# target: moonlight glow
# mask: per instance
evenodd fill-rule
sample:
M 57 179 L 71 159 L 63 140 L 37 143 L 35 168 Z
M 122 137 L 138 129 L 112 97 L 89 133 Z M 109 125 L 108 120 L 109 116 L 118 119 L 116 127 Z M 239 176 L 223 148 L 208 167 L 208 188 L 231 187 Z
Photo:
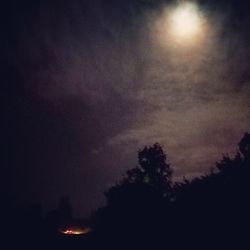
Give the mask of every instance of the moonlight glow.
M 183 46 L 198 45 L 205 33 L 206 28 L 204 15 L 202 13 L 199 9 L 198 5 L 193 2 L 187 2 L 185 1 L 171 7 L 167 7 L 162 17 L 158 20 L 157 24 L 158 34 L 160 35 L 160 39 L 163 44 L 177 44 Z
M 202 32 L 202 21 L 201 14 L 200 14 L 196 5 L 192 3 L 183 3 L 178 6 L 169 17 L 170 25 L 170 27 L 172 35 L 179 39 L 193 39 Z

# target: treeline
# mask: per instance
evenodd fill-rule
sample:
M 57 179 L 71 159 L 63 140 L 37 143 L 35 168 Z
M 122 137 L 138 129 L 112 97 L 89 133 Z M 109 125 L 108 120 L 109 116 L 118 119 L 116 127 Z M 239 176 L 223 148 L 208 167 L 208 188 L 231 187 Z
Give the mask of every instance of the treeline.
M 98 249 L 102 248 L 115 249 L 141 249 L 150 247 L 154 249 L 214 249 L 222 248 L 245 249 L 249 243 L 250 183 L 250 134 L 246 133 L 240 141 L 237 153 L 232 157 L 226 155 L 215 166 L 210 173 L 191 180 L 185 178 L 179 182 L 174 182 L 172 178 L 173 172 L 166 155 L 161 145 L 157 143 L 151 146 L 147 146 L 138 152 L 138 165 L 126 172 L 121 181 L 105 192 L 106 200 L 106 205 L 98 209 L 90 219 L 93 232 L 82 240 L 62 237 L 58 229 L 73 222 L 71 205 L 67 197 L 62 198 L 57 208 L 44 215 L 40 205 L 33 205 L 25 209 L 21 209 L 8 197 L 2 197 L 1 212 L 1 235 L 9 249 L 16 249 L 17 245 L 30 249 Z
M 239 149 L 234 157 L 224 156 L 222 160 L 216 163 L 215 167 L 209 174 L 190 180 L 184 178 L 182 182 L 172 182 L 172 170 L 161 145 L 157 144 L 145 148 L 138 152 L 138 166 L 128 171 L 121 181 L 106 192 L 107 205 L 99 209 L 95 215 L 96 230 L 99 234 L 100 239 L 109 244 L 117 244 L 118 249 L 120 244 L 131 245 L 159 247 L 165 245 L 170 248 L 196 247 L 202 249 L 209 247 L 231 247 L 235 243 L 235 249 L 241 249 L 240 245 L 248 243 L 249 226 L 250 176 L 250 134 L 246 133 L 239 143 Z

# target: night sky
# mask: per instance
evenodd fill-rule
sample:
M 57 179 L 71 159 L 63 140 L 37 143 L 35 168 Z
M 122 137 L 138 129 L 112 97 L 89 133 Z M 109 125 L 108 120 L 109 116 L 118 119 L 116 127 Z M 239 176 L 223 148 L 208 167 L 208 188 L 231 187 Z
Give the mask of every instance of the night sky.
M 176 1 L 138 0 L 79 0 L 71 1 L 61 0 L 19 1 L 10 0 L 1 2 L 1 41 L 1 138 L 2 150 L 1 190 L 23 205 L 38 201 L 47 209 L 55 208 L 61 196 L 66 195 L 70 196 L 76 215 L 87 216 L 104 201 L 103 191 L 115 183 L 127 169 L 135 166 L 137 162 L 137 149 L 158 142 L 163 145 L 174 171 L 175 178 L 198 176 L 208 171 L 221 157 L 223 153 L 233 154 L 244 132 L 249 131 L 250 126 L 250 5 L 241 0 L 209 1 L 195 1 L 205 23 L 202 38 L 193 44 L 187 44 L 183 41 L 176 42 L 164 33 L 167 29 L 165 14 L 176 5 Z

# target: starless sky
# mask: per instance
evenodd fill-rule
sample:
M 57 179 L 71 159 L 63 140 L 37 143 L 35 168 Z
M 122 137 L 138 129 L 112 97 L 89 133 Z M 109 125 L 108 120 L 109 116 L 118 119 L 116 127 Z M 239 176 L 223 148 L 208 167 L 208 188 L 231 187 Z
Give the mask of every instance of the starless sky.
M 206 172 L 221 158 L 223 153 L 233 154 L 241 137 L 250 127 L 250 51 L 249 47 L 250 35 L 250 23 L 249 4 L 240 0 L 217 1 L 213 0 L 195 1 L 206 23 L 201 41 L 191 46 L 176 43 L 163 33 L 168 27 L 165 22 L 168 11 L 176 5 L 176 1 L 138 0 L 82 0 L 68 1 L 64 0 L 22 1 L 7 0 L 1 4 L 1 119 L 1 138 L 2 148 L 1 180 L 2 190 L 22 204 L 27 204 L 36 201 L 41 202 L 46 209 L 55 207 L 61 195 L 69 195 L 76 214 L 86 216 L 104 201 L 103 191 L 116 182 L 127 169 L 136 166 L 137 149 L 158 142 L 163 145 L 174 170 L 176 178 L 197 176 Z

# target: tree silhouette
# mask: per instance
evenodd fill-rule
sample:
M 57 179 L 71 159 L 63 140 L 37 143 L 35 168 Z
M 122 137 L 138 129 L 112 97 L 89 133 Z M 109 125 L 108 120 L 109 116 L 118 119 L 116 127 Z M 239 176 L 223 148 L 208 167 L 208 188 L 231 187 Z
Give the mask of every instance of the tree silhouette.
M 160 244 L 165 243 L 165 237 L 167 236 L 168 247 L 177 249 L 188 248 L 195 244 L 201 246 L 205 244 L 211 248 L 230 246 L 234 242 L 243 242 L 248 238 L 244 228 L 248 226 L 249 217 L 250 191 L 249 173 L 250 167 L 250 134 L 246 133 L 239 143 L 239 150 L 234 157 L 226 155 L 217 163 L 215 169 L 205 175 L 189 180 L 184 178 L 182 182 L 172 183 L 172 170 L 167 162 L 167 158 L 161 146 L 157 143 L 152 146 L 148 146 L 138 152 L 138 166 L 132 169 L 127 171 L 121 182 L 111 188 L 106 192 L 107 206 L 98 211 L 99 215 L 97 219 L 104 228 L 105 234 L 105 238 L 108 238 L 106 232 L 110 232 L 112 242 L 114 237 L 119 241 L 121 235 L 123 240 L 131 242 L 131 234 L 137 236 L 132 240 L 138 242 L 143 246 L 147 246 L 149 239 Z
M 135 199 L 137 194 L 140 201 L 143 197 L 143 193 L 147 193 L 147 197 L 145 201 L 157 196 L 159 198 L 168 198 L 171 196 L 172 170 L 167 162 L 167 157 L 163 150 L 161 144 L 156 143 L 152 146 L 146 147 L 138 152 L 138 166 L 132 169 L 128 170 L 120 183 L 113 187 L 108 190 L 105 194 L 107 198 L 108 202 L 112 204 L 116 202 L 123 203 L 122 200 L 126 200 L 129 195 Z M 131 192 L 131 194 L 127 193 Z
M 167 162 L 167 157 L 159 143 L 146 147 L 138 151 L 138 166 L 127 171 L 120 182 L 112 187 L 106 192 L 107 204 L 94 214 L 95 232 L 91 235 L 76 241 L 74 237 L 69 237 L 59 234 L 58 229 L 73 222 L 70 201 L 67 196 L 62 197 L 56 209 L 50 212 L 44 219 L 40 206 L 35 204 L 24 210 L 6 197 L 4 203 L 7 207 L 2 206 L 1 219 L 3 223 L 3 228 L 7 233 L 6 242 L 13 242 L 13 237 L 27 249 L 44 249 L 48 248 L 61 249 L 80 249 L 92 244 L 98 249 L 105 247 L 109 249 L 142 249 L 150 246 L 153 249 L 161 249 L 163 245 L 170 249 L 196 248 L 201 250 L 205 245 L 208 249 L 227 248 L 236 243 L 236 249 L 244 249 L 240 244 L 249 244 L 249 232 L 245 229 L 249 227 L 250 215 L 250 184 L 249 180 L 250 174 L 250 134 L 246 133 L 238 144 L 239 148 L 235 156 L 224 155 L 221 160 L 216 163 L 214 170 L 207 174 L 190 180 L 185 178 L 177 183 L 172 181 L 172 170 Z M 17 226 L 23 229 L 18 231 L 18 235 L 8 234 Z
M 250 135 L 249 133 L 245 133 L 245 134 L 241 140 L 239 144 L 239 149 L 242 154 L 247 162 L 248 160 L 249 162 L 250 156 Z
M 171 198 L 172 172 L 170 166 L 167 162 L 167 158 L 160 144 L 156 143 L 154 145 L 146 147 L 138 151 L 138 164 L 135 168 L 128 170 L 122 180 L 116 185 L 112 187 L 105 193 L 107 200 L 107 205 L 96 213 L 98 223 L 97 228 L 105 234 L 105 238 L 116 236 L 118 239 L 126 236 L 127 240 L 140 241 L 139 239 L 152 239 L 152 235 L 156 235 L 156 230 L 158 233 L 165 220 L 164 219 L 167 205 Z
M 216 163 L 216 169 L 209 174 L 190 180 L 183 179 L 184 181 L 175 185 L 175 201 L 174 203 L 176 228 L 180 235 L 185 235 L 189 240 L 194 235 L 198 236 L 200 243 L 207 242 L 211 244 L 220 244 L 224 246 L 230 246 L 234 243 L 245 242 L 247 239 L 245 228 L 249 225 L 250 198 L 250 185 L 249 180 L 250 174 L 249 153 L 250 137 L 247 132 L 238 144 L 239 150 L 233 158 L 228 155 L 223 156 L 222 160 Z M 183 232 L 184 225 L 192 225 L 190 231 L 184 230 Z M 190 236 L 189 232 L 192 232 Z
M 161 145 L 158 143 L 156 143 L 152 146 L 146 147 L 145 146 L 143 150 L 139 150 L 138 155 L 138 161 L 139 165 L 132 169 L 127 171 L 127 174 L 121 183 L 136 183 L 141 184 L 143 183 L 153 187 L 156 191 L 160 192 L 165 196 L 169 190 L 171 186 L 172 180 L 172 170 L 167 162 L 167 157 L 163 150 Z

